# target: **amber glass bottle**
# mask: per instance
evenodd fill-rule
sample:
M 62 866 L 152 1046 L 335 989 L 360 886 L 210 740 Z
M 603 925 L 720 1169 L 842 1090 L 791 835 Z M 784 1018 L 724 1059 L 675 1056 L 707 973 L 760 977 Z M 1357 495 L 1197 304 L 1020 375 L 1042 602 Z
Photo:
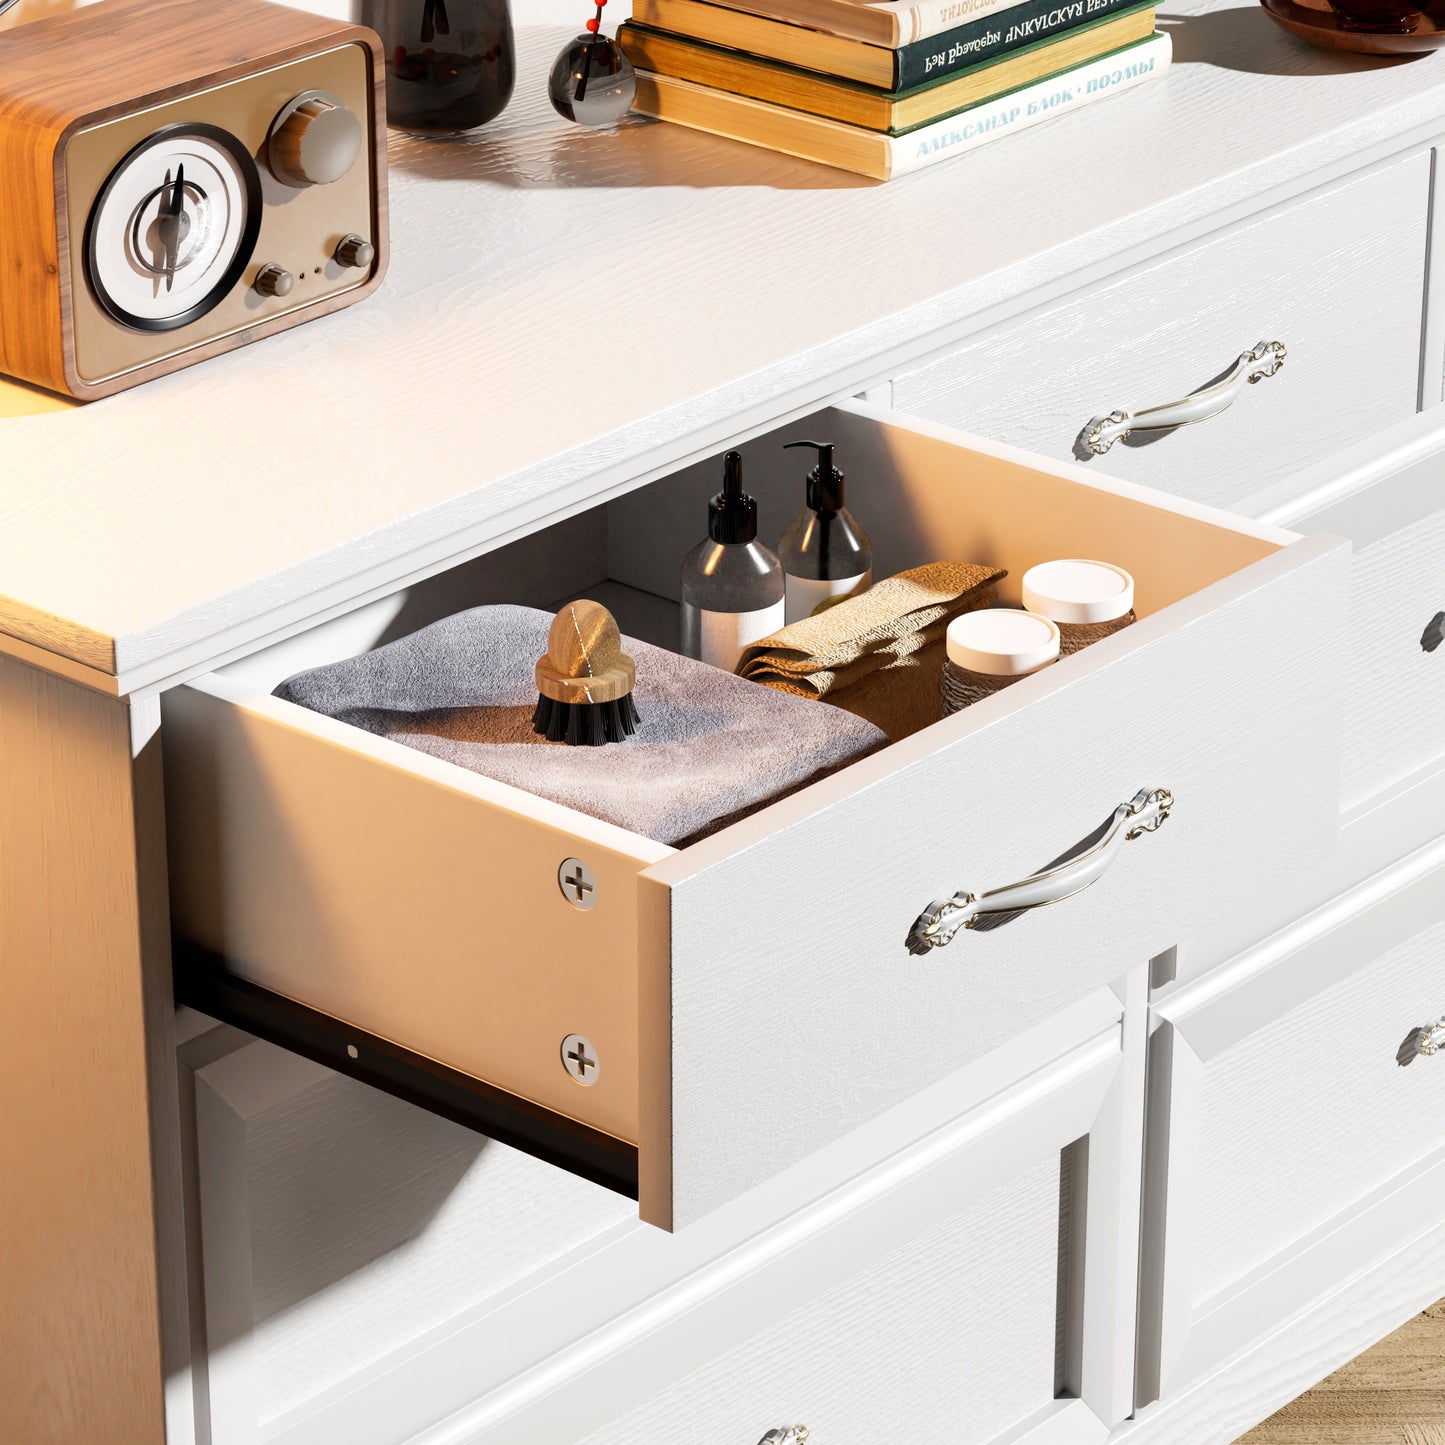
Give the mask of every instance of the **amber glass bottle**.
M 406 133 L 432 138 L 455 137 L 487 124 L 501 113 L 512 95 L 515 77 L 515 45 L 508 0 L 352 0 L 352 19 L 378 32 L 386 55 L 387 124 Z

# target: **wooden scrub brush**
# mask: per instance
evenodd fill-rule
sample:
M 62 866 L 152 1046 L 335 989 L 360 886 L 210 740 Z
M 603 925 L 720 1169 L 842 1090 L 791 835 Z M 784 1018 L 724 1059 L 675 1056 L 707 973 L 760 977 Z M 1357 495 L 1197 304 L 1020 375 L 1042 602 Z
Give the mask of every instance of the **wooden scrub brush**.
M 563 606 L 550 625 L 546 654 L 536 662 L 535 675 L 540 695 L 533 716 L 533 730 L 554 742 L 591 746 L 620 741 L 633 734 L 640 719 L 632 695 L 635 677 L 634 660 L 621 651 L 621 636 L 613 616 L 603 605 L 587 599 Z

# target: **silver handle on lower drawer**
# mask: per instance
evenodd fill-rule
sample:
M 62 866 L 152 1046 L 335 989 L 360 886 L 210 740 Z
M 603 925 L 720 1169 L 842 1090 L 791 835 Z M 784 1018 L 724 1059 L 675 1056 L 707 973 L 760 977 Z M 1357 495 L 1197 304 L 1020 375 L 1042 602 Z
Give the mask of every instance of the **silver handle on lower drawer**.
M 1281 341 L 1262 342 L 1251 350 L 1241 354 L 1227 373 L 1217 382 L 1183 399 L 1134 411 L 1118 410 L 1091 420 L 1083 434 L 1083 440 L 1089 451 L 1097 455 L 1106 454 L 1115 441 L 1126 438 L 1134 431 L 1171 429 L 1208 420 L 1224 411 L 1234 402 L 1244 386 L 1272 376 L 1282 367 L 1287 353 Z
M 910 953 L 922 957 L 932 949 L 947 945 L 961 929 L 973 929 L 981 918 L 993 914 L 1017 912 L 1046 906 L 1072 897 L 1098 880 L 1116 857 L 1123 843 L 1157 830 L 1169 816 L 1175 799 L 1167 789 L 1141 789 L 1131 800 L 1118 806 L 1099 841 L 1086 851 L 1064 863 L 1017 882 L 976 895 L 962 890 L 948 897 L 934 900 L 914 922 L 905 943 Z
M 806 1426 L 800 1424 L 768 1431 L 758 1445 L 805 1445 L 809 1437 L 809 1432 Z
M 1418 1056 L 1430 1057 L 1445 1050 L 1445 1017 L 1415 1028 L 1409 1033 L 1397 1052 L 1397 1063 L 1402 1067 L 1408 1066 Z

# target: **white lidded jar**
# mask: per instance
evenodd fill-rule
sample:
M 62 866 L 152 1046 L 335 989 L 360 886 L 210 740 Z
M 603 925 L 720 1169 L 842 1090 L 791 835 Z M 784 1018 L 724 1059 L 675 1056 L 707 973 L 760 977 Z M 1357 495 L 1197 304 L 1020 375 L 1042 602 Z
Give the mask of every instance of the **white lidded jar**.
M 950 715 L 1053 663 L 1060 653 L 1060 629 L 1051 619 L 1033 612 L 1004 608 L 991 608 L 964 613 L 951 621 L 946 632 L 946 653 L 941 682 L 942 716 Z
M 1133 577 L 1125 570 L 1113 564 L 1085 559 L 1063 559 L 1042 563 L 1029 569 L 1022 578 L 1022 597 L 1025 608 L 1053 620 L 1059 627 L 1061 654 L 1066 656 L 1135 622 Z

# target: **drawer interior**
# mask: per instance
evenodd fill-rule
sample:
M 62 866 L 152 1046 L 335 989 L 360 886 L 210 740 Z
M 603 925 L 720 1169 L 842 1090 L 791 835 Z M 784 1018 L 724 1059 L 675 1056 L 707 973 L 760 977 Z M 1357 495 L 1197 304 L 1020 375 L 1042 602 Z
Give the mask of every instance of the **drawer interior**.
M 1019 607 L 1021 576 L 1035 562 L 1063 556 L 1094 557 L 1121 565 L 1135 577 L 1137 615 L 1142 619 L 1231 575 L 1288 544 L 1291 534 L 1253 526 L 1203 507 L 1177 504 L 1128 483 L 1088 481 L 1078 469 L 1051 466 L 1014 449 L 962 450 L 956 433 L 914 424 L 889 425 L 888 414 L 859 404 L 833 408 L 741 446 L 745 485 L 759 503 L 759 539 L 771 546 L 803 505 L 807 452 L 784 453 L 783 444 L 815 435 L 836 440 L 836 462 L 848 477 L 848 504 L 873 540 L 875 580 L 937 560 L 978 562 L 1007 569 L 999 600 Z M 625 634 L 677 651 L 679 572 L 683 555 L 706 535 L 707 501 L 721 486 L 720 456 L 619 496 L 232 664 L 217 675 L 256 693 L 269 692 L 292 673 L 370 650 L 466 608 L 504 602 L 551 609 L 579 597 L 593 597 L 613 610 Z
M 547 608 L 586 595 L 611 607 L 625 634 L 675 649 L 680 558 L 705 534 L 707 500 L 721 480 L 717 457 L 621 495 L 250 656 L 169 695 L 164 702 L 173 906 L 177 937 L 224 961 L 224 988 L 187 1001 L 432 1108 L 437 1098 L 405 1083 L 418 1060 L 464 1091 L 471 1081 L 573 1132 L 548 1156 L 628 1192 L 641 1155 L 641 1192 L 668 1196 L 680 1132 L 673 1116 L 671 1054 L 682 1017 L 676 979 L 679 886 L 763 855 L 758 845 L 901 788 L 927 788 L 924 764 L 1001 724 L 1008 727 L 1108 665 L 1191 632 L 1210 588 L 1231 587 L 1219 608 L 1258 589 L 1237 575 L 1303 543 L 1294 535 L 863 405 L 847 402 L 743 445 L 746 487 L 760 500 L 760 537 L 771 544 L 803 503 L 805 465 L 781 444 L 808 436 L 834 441 L 852 509 L 874 541 L 876 578 L 938 559 L 1006 567 L 1001 599 L 1017 606 L 1022 573 L 1049 557 L 1097 557 L 1133 573 L 1139 623 L 955 716 L 938 722 L 680 851 L 271 696 L 290 674 L 370 650 L 464 608 L 505 601 Z M 1056 962 L 1065 956 L 1048 937 L 1028 956 L 1050 1010 L 1130 965 L 1096 939 L 1098 979 Z M 594 1087 L 582 1089 L 556 1065 L 561 1019 L 596 1045 L 606 1063 Z M 585 856 L 609 908 L 580 914 L 558 896 L 558 863 Z M 414 850 L 403 878 L 380 870 L 371 842 L 379 821 Z M 1032 1020 L 1026 1013 L 1004 1023 L 1002 998 L 953 1067 Z M 837 1136 L 833 1120 L 812 1141 L 802 1121 L 768 1137 L 783 1161 Z M 752 948 L 716 937 L 716 914 L 688 946 L 699 958 Z M 843 1102 L 868 1118 L 917 1085 L 900 1075 L 872 1100 Z M 1099 822 L 1091 804 L 1075 825 L 1042 813 L 1067 845 Z M 576 1139 L 625 1166 L 576 1165 Z M 263 1005 L 270 999 L 293 1010 L 289 1033 Z M 1024 856 L 998 865 L 1030 871 L 1046 860 Z M 547 1154 L 524 1130 L 506 1141 Z M 892 848 L 887 867 L 907 869 L 906 849 Z M 1131 696 L 1149 691 L 1138 680 L 1115 683 Z M 1019 736 L 1021 770 L 1033 744 Z M 663 1223 L 670 1205 L 643 1211 Z M 761 994 L 744 1007 L 767 1011 Z

